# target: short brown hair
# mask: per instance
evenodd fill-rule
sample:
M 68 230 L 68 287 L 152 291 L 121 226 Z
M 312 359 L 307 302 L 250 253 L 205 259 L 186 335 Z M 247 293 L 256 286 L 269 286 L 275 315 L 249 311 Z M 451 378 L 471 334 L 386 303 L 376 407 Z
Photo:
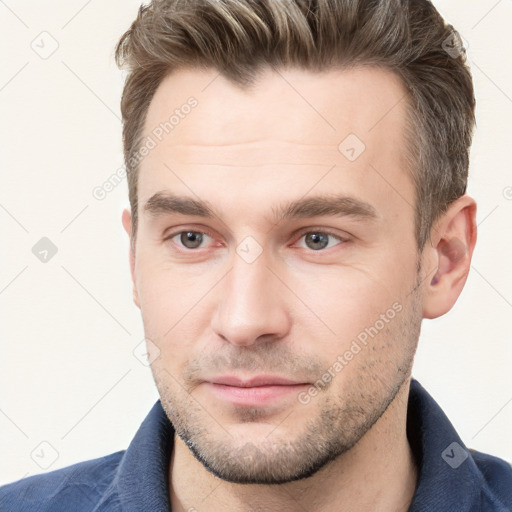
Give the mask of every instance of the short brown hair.
M 140 7 L 137 18 L 116 46 L 116 63 L 129 70 L 122 97 L 123 140 L 132 215 L 132 243 L 135 238 L 137 227 L 137 187 L 139 164 L 133 157 L 139 148 L 148 107 L 157 88 L 165 76 L 176 69 L 190 67 L 216 70 L 240 87 L 251 87 L 264 67 L 295 67 L 313 72 L 359 65 L 379 66 L 396 73 L 402 80 L 408 92 L 408 133 L 407 150 L 416 191 L 415 234 L 419 251 L 423 249 L 435 221 L 453 201 L 466 193 L 470 148 L 475 121 L 475 103 L 472 79 L 458 33 L 446 23 L 429 0 L 154 0 L 148 5 Z

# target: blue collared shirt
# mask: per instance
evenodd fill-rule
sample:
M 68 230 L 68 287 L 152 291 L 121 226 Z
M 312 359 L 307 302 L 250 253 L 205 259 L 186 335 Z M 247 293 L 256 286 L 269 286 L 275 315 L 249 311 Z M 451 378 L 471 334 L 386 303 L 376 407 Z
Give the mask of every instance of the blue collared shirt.
M 96 459 L 79 463 L 43 474 L 32 476 L 0 487 L 0 512 L 170 512 L 168 479 L 169 463 L 174 441 L 174 431 L 158 399 L 127 449 Z M 467 449 L 440 407 L 418 382 L 413 379 L 411 384 L 407 417 L 407 435 L 418 464 L 418 484 L 408 512 L 512 512 L 512 468 L 510 464 L 496 457 Z

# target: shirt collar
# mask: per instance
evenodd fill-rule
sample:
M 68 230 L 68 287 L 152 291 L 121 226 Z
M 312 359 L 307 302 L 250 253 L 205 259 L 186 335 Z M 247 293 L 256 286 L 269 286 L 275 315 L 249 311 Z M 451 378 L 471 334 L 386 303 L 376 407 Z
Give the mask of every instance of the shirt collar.
M 446 510 L 471 511 L 477 508 L 483 483 L 483 478 L 469 452 L 444 413 L 436 402 L 416 380 L 412 379 L 408 403 L 407 424 L 407 435 L 418 465 L 418 485 L 409 512 L 430 512 L 434 510 Z M 170 512 L 169 489 L 169 464 L 174 441 L 174 430 L 159 399 L 151 409 L 122 458 L 114 482 L 115 487 L 124 512 L 138 512 L 142 510 L 158 512 Z
M 407 424 L 407 435 L 418 464 L 418 484 L 409 512 L 430 512 L 434 510 L 455 510 L 469 512 L 479 507 L 481 490 L 484 485 L 483 477 L 471 455 L 442 409 L 418 382 L 412 378 L 408 403 Z
M 138 512 L 142 511 L 161 512 L 170 512 L 169 489 L 168 482 L 169 466 L 174 440 L 174 430 L 159 400 L 154 405 L 140 427 L 121 460 L 114 482 L 123 512 Z

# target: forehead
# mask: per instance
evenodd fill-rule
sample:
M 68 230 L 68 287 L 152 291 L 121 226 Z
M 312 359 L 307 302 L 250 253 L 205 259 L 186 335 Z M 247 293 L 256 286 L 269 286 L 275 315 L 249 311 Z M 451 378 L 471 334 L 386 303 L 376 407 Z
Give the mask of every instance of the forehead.
M 280 187 L 282 197 L 288 191 L 305 192 L 315 186 L 315 192 L 331 191 L 334 186 L 359 195 L 372 192 L 375 200 L 389 199 L 394 193 L 412 200 L 412 180 L 407 167 L 405 140 L 405 126 L 407 107 L 406 91 L 399 77 L 390 71 L 379 68 L 359 67 L 351 69 L 316 73 L 295 69 L 264 72 L 249 90 L 240 89 L 214 70 L 183 69 L 168 75 L 159 86 L 150 104 L 144 126 L 144 138 L 152 141 L 151 149 L 141 162 L 139 181 L 139 204 L 144 204 L 154 193 L 167 189 L 190 195 L 192 184 L 197 192 L 229 200 L 243 193 L 257 197 L 272 197 Z
M 169 119 L 172 113 L 184 106 L 192 96 L 197 100 L 197 105 L 177 123 L 173 121 L 172 136 L 167 138 L 170 144 L 190 143 L 219 144 L 265 137 L 277 140 L 282 139 L 321 144 L 337 144 L 344 131 L 350 128 L 363 140 L 378 135 L 390 124 L 404 116 L 406 92 L 400 78 L 387 69 L 374 67 L 357 67 L 349 69 L 339 69 L 322 72 L 311 72 L 293 68 L 279 71 L 264 70 L 251 88 L 241 89 L 214 70 L 181 69 L 168 75 L 158 87 L 150 104 L 145 122 L 145 133 L 149 133 L 161 123 Z M 192 123 L 180 122 L 188 118 L 194 119 Z

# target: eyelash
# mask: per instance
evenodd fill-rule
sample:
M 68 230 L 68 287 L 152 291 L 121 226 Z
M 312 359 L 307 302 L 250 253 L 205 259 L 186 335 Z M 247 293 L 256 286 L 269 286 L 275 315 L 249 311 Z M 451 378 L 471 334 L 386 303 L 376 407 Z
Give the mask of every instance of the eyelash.
M 299 232 L 298 236 L 297 241 L 304 237 L 306 235 L 310 233 L 320 234 L 324 234 L 332 237 L 340 241 L 339 245 L 349 242 L 349 239 L 341 236 L 327 229 L 321 228 L 308 228 Z M 174 232 L 165 237 L 164 241 L 169 241 L 178 235 L 189 232 L 197 233 L 209 236 L 210 238 L 214 239 L 215 237 L 211 232 L 206 230 L 182 229 L 182 230 Z M 182 246 L 180 246 L 180 251 L 188 253 L 197 252 L 203 247 L 194 249 L 190 249 Z M 309 250 L 313 253 L 317 252 L 324 252 L 328 249 L 322 249 L 317 251 Z

